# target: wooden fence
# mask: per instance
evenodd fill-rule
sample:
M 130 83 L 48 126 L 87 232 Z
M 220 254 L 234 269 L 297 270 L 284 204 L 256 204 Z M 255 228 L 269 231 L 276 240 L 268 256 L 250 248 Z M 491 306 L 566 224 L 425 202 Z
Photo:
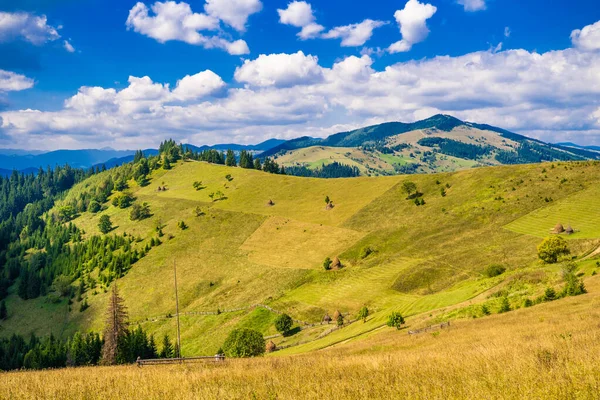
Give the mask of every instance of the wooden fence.
M 446 328 L 450 326 L 450 322 L 448 321 L 449 322 L 444 322 L 440 324 L 427 326 L 427 327 L 415 330 L 409 330 L 408 333 L 410 335 L 419 334 L 421 333 L 428 332 L 435 329 L 442 329 Z
M 225 361 L 225 355 L 216 355 L 214 356 L 204 356 L 192 357 L 170 358 L 148 359 L 140 359 L 139 356 L 135 363 L 140 367 L 146 365 L 155 365 L 174 364 L 188 362 L 202 362 L 200 361 L 209 362 L 221 362 Z

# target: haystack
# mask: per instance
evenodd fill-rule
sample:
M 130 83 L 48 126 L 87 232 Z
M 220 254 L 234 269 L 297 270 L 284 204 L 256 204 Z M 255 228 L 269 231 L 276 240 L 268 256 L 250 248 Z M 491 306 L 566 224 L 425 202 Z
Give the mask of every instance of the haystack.
M 323 317 L 322 322 L 329 324 L 332 320 L 332 319 L 329 315 L 328 313 Z
M 326 206 L 326 210 L 330 210 L 334 208 L 333 202 L 329 202 Z
M 161 186 L 158 186 L 158 191 L 162 191 L 162 190 Z
M 333 315 L 333 321 L 337 321 L 341 314 L 338 310 L 336 310 Z
M 552 232 L 556 234 L 559 234 L 564 232 L 565 230 L 562 224 L 560 223 L 558 223 L 554 228 Z
M 266 345 L 266 351 L 267 353 L 271 353 L 274 352 L 277 348 L 276 344 L 272 341 L 269 341 Z
M 267 202 L 267 206 L 274 206 L 275 204 L 271 199 Z
M 572 225 L 568 225 L 566 229 L 565 228 L 565 233 L 569 235 L 573 234 L 574 233 L 574 229 L 570 226 Z
M 342 266 L 342 265 L 338 257 L 334 257 L 332 261 L 331 268 L 336 270 L 341 268 Z

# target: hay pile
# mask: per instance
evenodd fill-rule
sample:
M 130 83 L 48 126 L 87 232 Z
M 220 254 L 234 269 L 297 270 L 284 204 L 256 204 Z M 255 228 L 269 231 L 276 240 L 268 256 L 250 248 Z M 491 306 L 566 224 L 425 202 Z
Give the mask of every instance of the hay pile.
M 271 353 L 277 350 L 277 346 L 276 345 L 273 341 L 269 341 L 266 345 L 266 351 L 267 353 Z
M 338 270 L 342 268 L 342 266 L 341 262 L 338 257 L 334 257 L 332 261 L 331 268 L 331 269 Z
M 559 234 L 564 232 L 565 230 L 562 224 L 561 223 L 557 223 L 553 230 L 552 229 L 552 233 Z

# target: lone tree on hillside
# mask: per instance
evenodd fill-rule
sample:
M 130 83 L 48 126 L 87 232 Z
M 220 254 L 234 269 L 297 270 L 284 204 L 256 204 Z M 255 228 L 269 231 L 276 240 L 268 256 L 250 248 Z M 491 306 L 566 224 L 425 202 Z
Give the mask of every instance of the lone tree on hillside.
M 358 318 L 363 320 L 364 323 L 366 323 L 367 318 L 369 314 L 369 311 L 367 307 L 365 306 L 364 306 L 359 310 L 358 317 Z
M 407 181 L 403 183 L 402 187 L 404 192 L 409 196 L 415 192 L 416 192 L 417 188 L 416 184 L 415 183 L 410 181 Z
M 113 286 L 109 299 L 109 303 L 106 315 L 106 324 L 103 337 L 104 339 L 104 343 L 102 351 L 102 363 L 105 365 L 116 365 L 118 348 L 119 344 L 127 334 L 128 315 L 123 300 L 119 295 L 116 283 Z
M 403 317 L 400 313 L 396 312 L 392 312 L 392 314 L 388 317 L 387 326 L 391 327 L 395 327 L 398 330 L 400 330 L 402 325 L 406 322 L 405 321 Z
M 102 215 L 99 220 L 98 227 L 100 231 L 104 234 L 106 234 L 112 230 L 113 228 L 112 223 L 109 216 L 107 215 Z
M 266 349 L 265 345 L 265 341 L 262 334 L 255 330 L 245 328 L 243 329 L 237 329 L 230 332 L 222 347 L 226 356 L 233 358 L 251 357 L 263 355 Z
M 545 239 L 537 248 L 538 252 L 538 257 L 543 261 L 550 264 L 558 262 L 559 257 L 570 254 L 570 250 L 569 249 L 566 241 L 562 237 L 556 236 L 552 236 Z
M 278 332 L 285 336 L 290 330 L 292 328 L 293 322 L 292 318 L 289 315 L 285 314 L 281 314 L 275 321 L 275 327 Z

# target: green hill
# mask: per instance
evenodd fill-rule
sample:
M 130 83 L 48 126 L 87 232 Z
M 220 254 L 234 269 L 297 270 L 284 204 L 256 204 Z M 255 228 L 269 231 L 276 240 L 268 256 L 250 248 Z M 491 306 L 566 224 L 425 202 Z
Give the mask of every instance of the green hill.
M 126 190 L 137 204 L 147 203 L 152 216 L 135 222 L 130 217 L 132 206 L 121 208 L 111 202 L 123 194 L 114 188 L 100 212 L 81 211 L 69 223 L 85 232 L 68 246 L 84 244 L 103 236 L 132 238 L 130 244 L 115 249 L 113 254 L 148 249 L 143 256 L 119 273 L 101 265 L 96 256 L 75 262 L 69 275 L 75 288 L 84 282 L 82 297 L 90 306 L 82 311 L 77 298 L 71 305 L 48 289 L 46 295 L 24 301 L 17 295 L 18 279 L 10 289 L 6 303 L 10 317 L 1 323 L 0 335 L 52 333 L 64 338 L 78 330 L 102 330 L 109 285 L 118 284 L 133 321 L 155 335 L 175 333 L 173 278 L 173 263 L 177 266 L 184 355 L 214 354 L 232 328 L 251 327 L 268 336 L 277 334 L 272 324 L 278 312 L 287 312 L 303 327 L 296 335 L 271 339 L 280 347 L 290 346 L 277 354 L 312 351 L 383 326 L 390 311 L 398 311 L 420 323 L 480 315 L 481 303 L 496 313 L 504 296 L 513 308 L 542 294 L 547 286 L 561 288 L 560 265 L 540 265 L 535 247 L 557 222 L 570 223 L 579 231 L 568 240 L 573 255 L 580 258 L 579 269 L 588 276 L 594 269 L 593 260 L 582 260 L 600 245 L 600 234 L 593 222 L 600 219 L 597 189 L 600 179 L 600 164 L 593 162 L 565 162 L 480 168 L 442 174 L 336 179 L 301 178 L 189 160 L 175 162 L 172 169 L 156 168 L 146 176 L 150 183 L 142 187 L 130 175 L 139 165 L 131 164 L 91 176 L 71 188 L 46 216 L 57 216 L 67 206 L 89 203 L 90 193 L 97 193 L 109 176 L 114 182 L 129 176 Z M 331 333 L 332 325 L 320 325 L 323 316 L 339 311 L 352 321 L 363 304 L 372 311 L 368 323 L 354 323 Z M 97 224 L 102 215 L 109 215 L 115 229 L 104 236 Z M 338 257 L 343 268 L 325 271 L 323 260 Z M 494 263 L 506 268 L 504 275 L 489 277 L 486 270 Z M 419 195 L 407 196 L 403 183 L 414 182 Z M 38 250 L 29 249 L 22 259 L 26 263 Z M 334 205 L 326 206 L 326 196 Z M 161 245 L 148 246 L 159 239 Z
M 335 162 L 358 168 L 363 176 L 447 172 L 482 166 L 535 163 L 547 161 L 569 161 L 593 159 L 600 159 L 600 153 L 587 149 L 549 144 L 489 125 L 465 122 L 448 115 L 436 115 L 427 119 L 412 123 L 390 122 L 335 134 L 323 139 L 305 137 L 288 141 L 263 153 L 263 157 L 274 156 L 278 162 L 295 173 L 298 168 L 318 169 Z

